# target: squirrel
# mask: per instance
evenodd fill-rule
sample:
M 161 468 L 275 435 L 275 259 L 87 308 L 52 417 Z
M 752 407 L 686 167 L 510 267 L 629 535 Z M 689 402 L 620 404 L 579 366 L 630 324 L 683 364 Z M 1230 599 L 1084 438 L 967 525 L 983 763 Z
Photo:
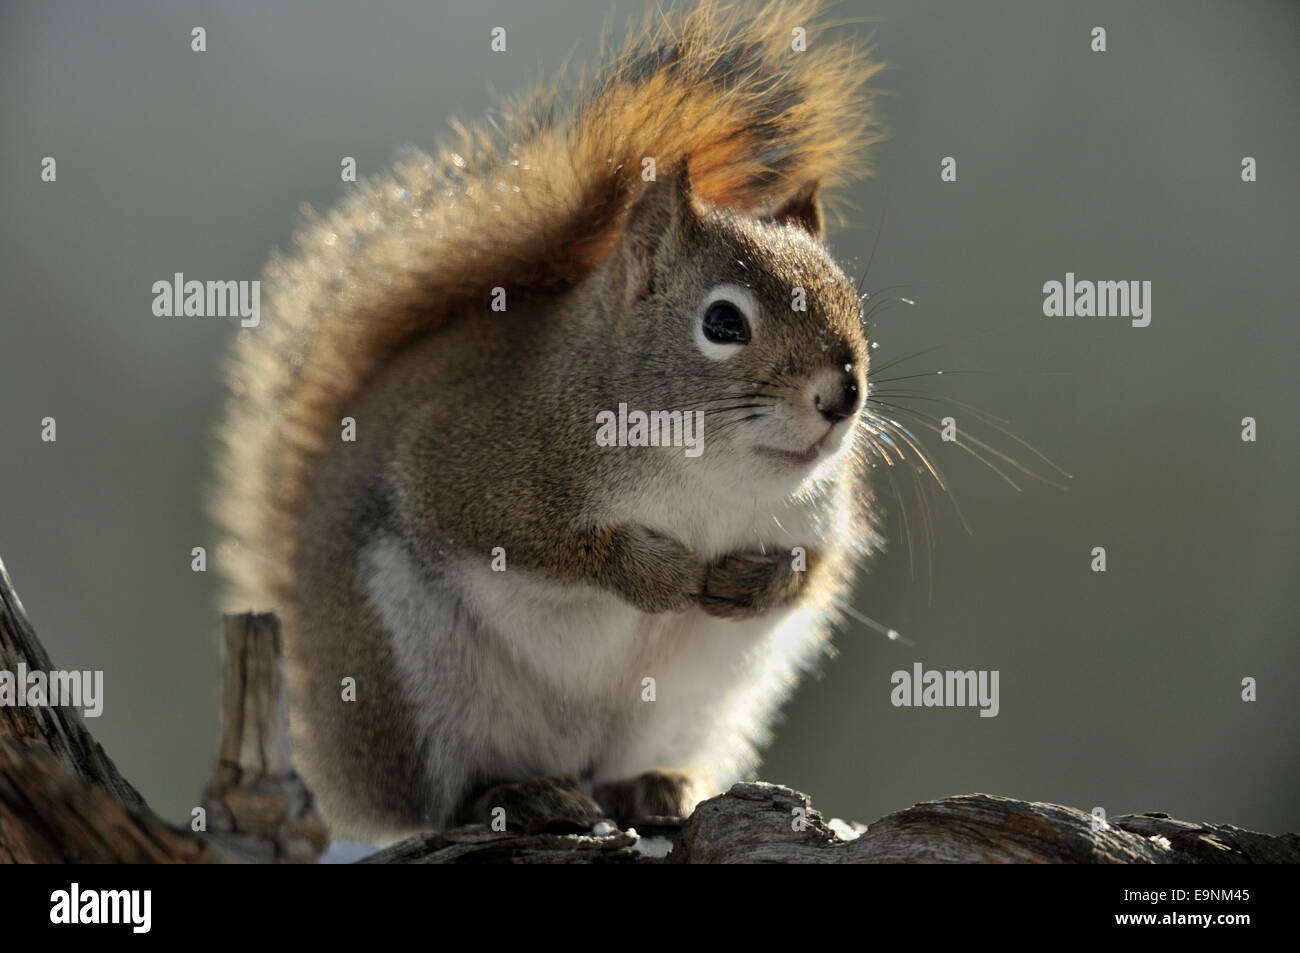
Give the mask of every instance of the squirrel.
M 568 97 L 546 84 L 444 142 L 433 156 L 407 150 L 385 176 L 363 182 L 330 214 L 307 217 L 291 254 L 271 257 L 260 326 L 237 330 L 214 510 L 227 539 L 225 608 L 275 610 L 282 621 L 294 755 L 334 835 L 378 845 L 459 823 L 503 816 L 508 829 L 579 829 L 595 820 L 679 815 L 755 771 L 773 719 L 803 672 L 824 652 L 859 563 L 879 545 L 864 432 L 869 351 L 859 294 L 825 247 L 821 192 L 865 172 L 865 150 L 881 136 L 866 83 L 880 67 L 853 39 L 828 36 L 817 0 L 774 0 L 757 9 L 708 0 L 681 15 L 652 14 Z M 644 413 L 663 423 L 659 441 L 645 438 Z M 694 454 L 677 438 L 698 420 Z

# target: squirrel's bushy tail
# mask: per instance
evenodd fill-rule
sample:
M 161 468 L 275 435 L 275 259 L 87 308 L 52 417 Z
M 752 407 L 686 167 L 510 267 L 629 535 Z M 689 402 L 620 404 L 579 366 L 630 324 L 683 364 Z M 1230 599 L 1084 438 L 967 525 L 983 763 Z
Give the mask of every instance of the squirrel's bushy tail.
M 865 148 L 878 137 L 863 84 L 879 69 L 848 39 L 831 39 L 818 24 L 820 0 L 773 0 L 759 7 L 706 0 L 685 15 L 651 14 L 603 64 L 568 97 L 558 83 L 510 101 L 487 121 L 463 127 L 432 156 L 408 151 L 387 176 L 357 184 L 339 208 L 304 223 L 292 254 L 274 257 L 267 269 L 261 325 L 242 330 L 230 374 L 232 398 L 223 433 L 224 457 L 215 511 L 231 538 L 219 561 L 228 571 L 230 608 L 290 610 L 297 515 L 313 469 L 327 441 L 337 441 L 348 404 L 398 347 L 454 314 L 487 313 L 493 287 L 505 287 L 509 296 L 559 293 L 598 267 L 615 241 L 626 209 L 644 186 L 643 160 L 652 159 L 661 173 L 686 160 L 695 192 L 715 204 L 757 212 L 772 208 L 811 181 L 833 186 L 862 171 Z

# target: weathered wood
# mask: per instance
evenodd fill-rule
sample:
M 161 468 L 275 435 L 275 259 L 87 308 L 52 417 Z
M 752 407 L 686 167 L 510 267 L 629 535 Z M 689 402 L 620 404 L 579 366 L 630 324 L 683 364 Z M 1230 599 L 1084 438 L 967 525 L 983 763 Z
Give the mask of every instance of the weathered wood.
M 233 859 L 211 844 L 167 824 L 144 808 L 127 808 L 101 784 L 89 782 L 71 770 L 43 744 L 27 745 L 8 739 L 0 741 L 0 863 L 195 863 L 218 862 Z
M 1300 863 L 1300 834 L 1265 835 L 1229 827 L 1190 824 L 1154 815 L 1129 815 L 1101 823 L 1078 809 L 974 793 L 925 803 L 883 817 L 860 833 L 840 822 L 827 823 L 802 793 L 778 785 L 757 782 L 737 784 L 727 793 L 701 803 L 673 839 L 671 853 L 662 858 L 639 853 L 636 839 L 623 832 L 604 839 L 582 835 L 494 835 L 481 826 L 412 838 L 362 861 L 366 863 L 544 863 L 557 861 L 584 863 L 1109 863 L 1132 864 L 1209 863 Z
M 737 785 L 730 793 L 700 805 L 684 830 L 682 862 L 759 862 L 797 856 L 800 861 L 846 863 L 1126 863 L 1131 864 L 1300 862 L 1300 834 L 1274 836 L 1245 832 L 1220 848 L 1207 851 L 1202 840 L 1222 839 L 1227 828 L 1177 822 L 1183 835 L 1176 841 L 1150 826 L 1151 815 L 1132 815 L 1101 821 L 1075 808 L 980 794 L 963 795 L 922 803 L 879 819 L 857 837 L 846 841 L 835 836 L 802 794 L 772 785 Z M 810 822 L 802 835 L 789 830 L 789 818 L 797 808 L 806 811 Z
M 635 863 L 639 855 L 633 850 L 638 837 L 621 831 L 614 831 L 605 836 L 540 834 L 530 835 L 491 832 L 485 825 L 472 825 L 443 833 L 417 835 L 363 859 L 362 864 L 400 864 L 513 863 L 535 864 L 554 863 L 584 864 Z
M 313 862 L 328 843 L 326 828 L 315 811 L 309 791 L 292 767 L 278 621 L 272 616 L 228 616 L 225 625 L 222 722 L 217 761 L 203 798 L 207 831 L 196 832 L 169 824 L 155 815 L 94 740 L 77 709 L 47 706 L 0 706 L 0 862 Z M 36 636 L 4 567 L 0 562 L 0 671 L 54 671 L 48 655 Z
M 1227 826 L 1191 824 L 1157 813 L 1120 816 L 1105 822 L 1070 807 L 975 794 L 922 803 L 864 826 L 824 820 L 804 794 L 778 785 L 752 782 L 699 804 L 689 819 L 646 819 L 639 836 L 604 824 L 605 832 L 575 835 L 498 833 L 480 825 L 413 837 L 364 859 L 364 863 L 1178 863 L 1300 863 L 1300 834 L 1266 835 Z M 225 618 L 221 733 L 216 764 L 204 795 L 207 829 L 197 833 L 156 818 L 94 740 L 75 709 L 0 707 L 0 862 L 123 862 L 128 863 L 313 862 L 327 843 L 326 829 L 292 763 L 278 621 L 273 615 L 246 615 Z M 15 671 L 20 663 L 45 672 L 52 668 L 0 563 L 0 668 Z
M 111 760 L 91 735 L 80 712 L 72 708 L 0 706 L 0 740 L 11 739 L 30 745 L 43 745 L 67 769 L 91 784 L 98 785 L 123 806 L 135 808 L 144 806 L 143 798 L 119 772 Z M 29 671 L 50 672 L 53 667 L 49 657 L 33 630 L 4 565 L 0 559 L 0 670 L 17 673 L 22 665 Z
M 1168 842 L 1170 850 L 1185 860 L 1177 862 L 1219 864 L 1255 864 L 1300 863 L 1300 834 L 1268 835 L 1246 830 L 1230 825 L 1206 825 L 1189 823 L 1172 818 L 1160 811 L 1131 815 L 1122 815 L 1111 819 L 1111 824 L 1127 832 L 1159 843 L 1161 839 Z
M 279 622 L 273 614 L 226 615 L 224 623 L 221 731 L 217 762 L 203 797 L 209 831 L 221 833 L 264 861 L 314 862 L 329 843 L 326 829 L 314 807 L 312 795 L 293 767 L 288 728 L 287 705 Z

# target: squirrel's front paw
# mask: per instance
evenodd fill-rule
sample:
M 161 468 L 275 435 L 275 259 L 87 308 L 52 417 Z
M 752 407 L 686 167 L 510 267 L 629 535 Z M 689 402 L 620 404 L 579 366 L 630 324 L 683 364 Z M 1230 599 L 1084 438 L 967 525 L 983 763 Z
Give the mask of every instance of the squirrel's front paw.
M 698 604 L 707 614 L 732 619 L 746 619 L 793 602 L 802 591 L 814 553 L 805 551 L 802 563 L 790 551 L 772 550 L 767 552 L 735 552 L 727 554 L 708 566 Z
M 693 605 L 699 596 L 704 570 L 699 559 L 677 540 L 642 526 L 621 527 L 616 533 L 614 548 L 606 568 L 605 583 L 635 607 L 647 613 L 681 611 Z

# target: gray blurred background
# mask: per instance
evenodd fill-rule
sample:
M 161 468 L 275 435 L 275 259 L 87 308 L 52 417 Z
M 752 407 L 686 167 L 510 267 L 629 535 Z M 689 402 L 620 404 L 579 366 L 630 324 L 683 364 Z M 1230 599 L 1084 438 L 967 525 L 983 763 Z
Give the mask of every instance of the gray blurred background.
M 876 81 L 891 138 L 875 152 L 876 177 L 852 191 L 832 248 L 856 271 L 880 235 L 867 286 L 914 299 L 881 309 L 878 363 L 938 346 L 883 375 L 947 371 L 891 385 L 979 406 L 1073 474 L 1066 492 L 1027 479 L 1020 493 L 956 448 L 925 435 L 974 533 L 968 536 L 946 494 L 932 497 L 935 546 L 907 545 L 891 495 L 890 547 L 859 588 L 857 608 L 917 643 L 890 642 L 856 622 L 838 636 L 839 656 L 789 704 L 763 776 L 810 792 L 823 812 L 867 821 L 925 799 L 975 790 L 1117 812 L 1149 810 L 1273 831 L 1300 829 L 1297 471 L 1297 185 L 1300 5 L 1293 2 L 995 3 L 893 1 L 839 5 L 893 67 Z M 287 244 L 301 202 L 325 207 L 341 195 L 340 157 L 355 156 L 362 175 L 378 172 L 402 143 L 430 147 L 452 114 L 471 117 L 571 54 L 590 63 L 605 20 L 640 12 L 640 2 L 390 2 L 5 2 L 0 21 L 0 207 L 0 553 L 56 666 L 105 670 L 106 708 L 91 730 L 160 812 L 185 818 L 210 770 L 217 720 L 216 572 L 191 573 L 190 548 L 216 545 L 201 504 L 222 394 L 217 369 L 234 321 L 154 318 L 150 286 L 179 270 L 199 279 L 255 279 L 270 248 Z M 1001 714 L 981 719 L 973 709 L 895 709 L 889 702 L 891 673 L 921 661 L 927 668 L 1000 670 Z M 1082 278 L 1151 280 L 1154 320 L 1044 318 L 1042 285 L 1070 271 Z M 916 399 L 910 406 L 933 417 L 952 411 L 961 427 L 1046 474 L 1031 452 L 949 404 Z M 508 28 L 509 53 L 488 52 L 491 27 Z M 915 537 L 921 506 L 897 474 Z M 1090 28 L 1107 28 L 1108 53 L 1089 51 Z M 40 442 L 40 418 L 57 418 L 58 443 Z M 940 182 L 941 157 L 957 157 L 958 182 Z M 1107 547 L 1108 572 L 1089 571 L 1092 547 Z M 208 52 L 190 52 L 191 27 L 207 28 Z M 40 182 L 41 157 L 57 158 L 57 183 Z M 1256 157 L 1259 181 L 1240 181 L 1241 157 Z M 1241 442 L 1241 417 L 1258 419 L 1258 442 Z M 1258 702 L 1239 699 L 1244 676 L 1259 679 Z

